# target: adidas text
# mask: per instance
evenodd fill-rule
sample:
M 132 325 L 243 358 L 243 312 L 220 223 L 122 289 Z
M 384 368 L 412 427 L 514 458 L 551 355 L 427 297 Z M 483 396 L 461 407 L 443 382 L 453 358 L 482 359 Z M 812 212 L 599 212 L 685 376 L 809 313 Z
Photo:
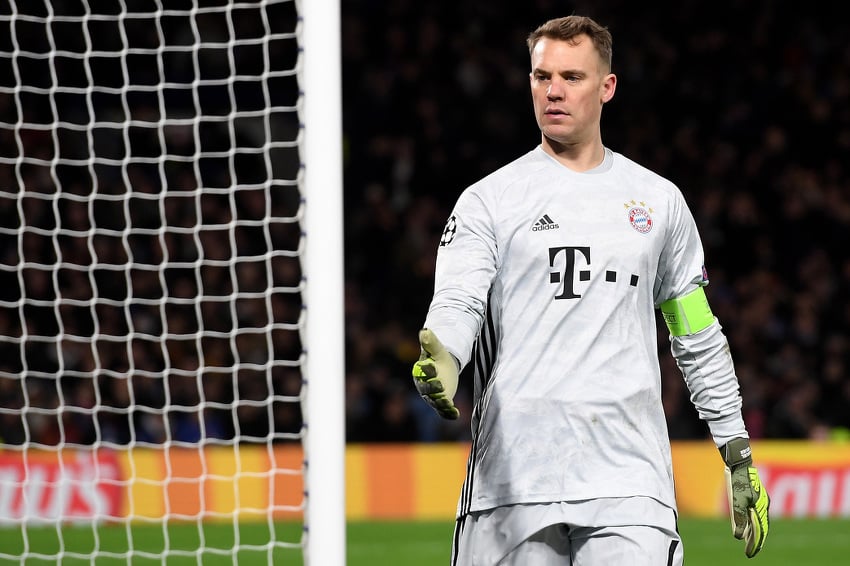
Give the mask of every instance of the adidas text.
M 532 231 L 541 231 L 557 229 L 559 228 L 559 225 L 550 218 L 548 214 L 544 214 L 538 221 L 534 223 L 532 227 Z

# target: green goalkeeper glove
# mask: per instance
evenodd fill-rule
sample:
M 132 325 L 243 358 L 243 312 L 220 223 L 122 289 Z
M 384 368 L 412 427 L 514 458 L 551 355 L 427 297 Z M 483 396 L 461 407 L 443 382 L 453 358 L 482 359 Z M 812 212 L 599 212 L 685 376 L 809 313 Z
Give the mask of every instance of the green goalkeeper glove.
M 757 469 L 753 467 L 750 444 L 746 438 L 734 438 L 720 449 L 726 466 L 725 472 L 733 534 L 736 539 L 745 539 L 745 553 L 748 558 L 753 558 L 762 548 L 769 531 L 769 510 L 770 498 L 759 477 Z
M 454 406 L 453 400 L 458 384 L 458 367 L 454 358 L 445 348 L 433 332 L 427 328 L 419 331 L 421 350 L 420 359 L 414 364 L 412 372 L 416 389 L 425 401 L 443 418 L 454 420 L 459 417 L 459 410 Z

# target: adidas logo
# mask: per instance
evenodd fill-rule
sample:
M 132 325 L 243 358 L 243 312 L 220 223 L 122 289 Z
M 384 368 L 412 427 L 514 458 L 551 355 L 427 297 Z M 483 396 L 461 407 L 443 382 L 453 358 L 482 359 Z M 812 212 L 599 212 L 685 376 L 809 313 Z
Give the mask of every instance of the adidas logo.
M 557 229 L 559 228 L 559 225 L 550 218 L 548 214 L 546 214 L 534 223 L 531 229 L 533 231 L 543 231 Z

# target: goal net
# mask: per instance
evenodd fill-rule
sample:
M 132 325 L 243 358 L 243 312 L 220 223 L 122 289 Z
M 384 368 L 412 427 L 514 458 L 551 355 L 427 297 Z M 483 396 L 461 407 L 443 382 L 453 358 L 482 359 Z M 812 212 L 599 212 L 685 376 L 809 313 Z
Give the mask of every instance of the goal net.
M 335 96 L 333 36 L 337 5 L 329 1 L 117 0 L 110 2 L 11 0 L 0 9 L 0 426 L 0 563 L 314 563 L 344 564 L 342 473 L 341 250 L 338 101 Z M 315 65 L 323 66 L 324 84 L 314 88 L 310 78 Z M 320 406 L 323 420 L 312 420 Z

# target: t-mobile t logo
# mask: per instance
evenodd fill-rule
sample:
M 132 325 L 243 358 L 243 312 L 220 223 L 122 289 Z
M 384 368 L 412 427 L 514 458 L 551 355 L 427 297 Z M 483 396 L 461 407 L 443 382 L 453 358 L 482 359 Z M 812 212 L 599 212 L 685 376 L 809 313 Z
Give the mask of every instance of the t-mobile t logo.
M 550 273 L 550 284 L 563 284 L 558 295 L 553 298 L 557 299 L 567 299 L 580 298 L 582 295 L 575 293 L 574 284 L 576 278 L 577 258 L 583 258 L 583 265 L 590 266 L 590 248 L 585 246 L 580 247 L 565 246 L 549 248 L 549 260 L 550 266 L 556 269 L 563 267 L 562 271 L 555 271 Z M 590 281 L 590 269 L 578 270 L 578 281 Z

